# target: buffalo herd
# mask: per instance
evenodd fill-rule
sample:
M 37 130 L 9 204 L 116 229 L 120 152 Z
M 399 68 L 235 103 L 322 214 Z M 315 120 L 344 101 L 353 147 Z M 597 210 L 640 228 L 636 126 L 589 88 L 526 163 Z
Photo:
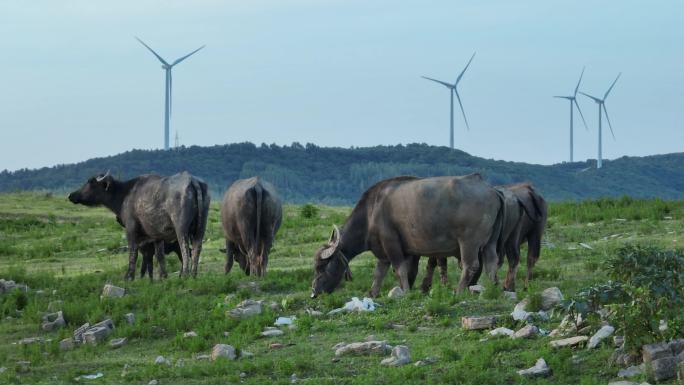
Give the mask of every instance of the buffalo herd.
M 526 287 L 532 276 L 533 267 L 538 259 L 547 216 L 547 208 L 543 197 L 528 183 L 491 187 L 478 173 L 464 176 L 421 177 L 401 176 L 380 181 L 364 192 L 341 228 L 334 225 L 329 241 L 315 253 L 312 297 L 332 292 L 343 279 L 352 280 L 350 260 L 365 251 L 373 252 L 377 260 L 370 291 L 371 297 L 377 297 L 388 270 L 392 267 L 401 289 L 405 291 L 413 287 L 417 276 L 420 256 L 428 257 L 427 271 L 421 286 L 424 292 L 430 289 L 435 268 L 439 266 L 442 285 L 447 285 L 447 257 L 456 256 L 462 269 L 457 289 L 459 293 L 477 282 L 483 270 L 494 284 L 498 284 L 497 273 L 506 257 L 508 269 L 503 285 L 504 290 L 514 291 L 521 244 L 528 244 Z M 152 279 L 153 257 L 159 262 L 159 278 L 167 277 L 165 255 L 175 251 L 181 262 L 180 277 L 196 276 L 209 210 L 210 198 L 206 182 L 185 172 L 167 177 L 144 175 L 125 181 L 117 180 L 108 172 L 90 178 L 81 188 L 68 195 L 71 202 L 88 206 L 104 206 L 115 214 L 117 222 L 124 228 L 128 244 L 129 262 L 125 278 L 133 280 L 138 252 L 143 255 L 141 278 L 147 273 Z M 220 214 L 225 240 L 225 273 L 229 273 L 236 259 L 244 274 L 262 276 L 266 273 L 269 253 L 282 220 L 282 203 L 273 185 L 258 177 L 235 181 L 225 193 Z

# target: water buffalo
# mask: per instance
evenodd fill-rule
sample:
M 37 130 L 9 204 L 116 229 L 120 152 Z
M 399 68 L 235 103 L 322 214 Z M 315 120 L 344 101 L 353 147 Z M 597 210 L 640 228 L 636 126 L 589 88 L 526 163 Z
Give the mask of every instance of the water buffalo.
M 341 229 L 335 227 L 328 244 L 318 250 L 314 259 L 315 275 L 312 286 L 312 298 L 323 292 L 333 292 L 343 277 L 352 278 L 348 261 L 364 251 L 371 250 L 378 260 L 370 293 L 373 298 L 377 296 L 389 266 L 393 266 L 402 290 L 409 290 L 415 280 L 420 256 L 432 256 L 443 257 L 460 253 L 464 267 L 457 290 L 463 291 L 479 268 L 478 252 L 482 252 L 485 270 L 495 284 L 498 260 L 496 249 L 499 242 L 504 219 L 503 198 L 499 192 L 484 182 L 478 173 L 466 176 L 421 178 L 407 176 L 388 179 L 375 184 L 364 193 Z
M 546 203 L 541 195 L 528 183 L 523 183 L 512 185 L 495 187 L 504 194 L 506 214 L 506 220 L 502 232 L 504 241 L 502 250 L 496 250 L 499 257 L 499 266 L 503 265 L 503 255 L 507 257 L 509 267 L 503 289 L 510 291 L 515 291 L 515 279 L 520 258 L 520 247 L 522 243 L 528 241 L 527 277 L 525 283 L 526 288 L 532 275 L 532 269 L 540 254 L 541 239 L 544 231 L 547 215 Z M 422 291 L 429 291 L 432 283 L 433 275 L 436 266 L 440 267 L 440 280 L 443 286 L 447 284 L 447 258 L 429 258 L 426 273 L 422 285 Z M 475 285 L 482 271 L 477 271 L 470 284 Z M 458 253 L 455 258 L 460 259 Z
M 257 177 L 235 181 L 225 194 L 221 208 L 221 219 L 226 241 L 226 255 L 225 274 L 231 270 L 235 259 L 237 259 L 240 266 L 247 275 L 251 274 L 259 276 L 263 276 L 266 272 L 268 257 L 276 234 L 281 224 L 282 218 L 282 205 L 273 185 Z
M 189 263 L 192 258 L 192 274 L 196 275 L 198 262 L 205 230 L 210 199 L 206 183 L 186 172 L 167 177 L 152 175 L 144 175 L 125 181 L 118 181 L 108 173 L 90 178 L 80 189 L 73 192 L 68 197 L 71 202 L 88 206 L 105 206 L 114 213 L 125 228 L 129 252 L 129 263 L 125 279 L 134 279 L 138 248 L 145 243 L 153 242 L 160 267 L 159 277 L 163 278 L 167 276 L 163 249 L 163 242 L 178 241 L 182 256 L 181 276 L 186 276 L 190 273 Z

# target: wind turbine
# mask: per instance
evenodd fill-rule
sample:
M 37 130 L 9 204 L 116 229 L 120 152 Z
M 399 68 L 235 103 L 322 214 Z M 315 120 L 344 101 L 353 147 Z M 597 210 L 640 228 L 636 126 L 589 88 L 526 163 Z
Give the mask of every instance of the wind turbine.
M 450 90 L 450 148 L 454 150 L 454 94 L 455 94 L 459 103 L 464 119 L 467 128 L 469 131 L 469 126 L 463 107 L 460 96 L 458 92 L 457 87 L 465 72 L 474 58 L 475 54 L 474 52 L 467 64 L 463 70 L 458 76 L 454 84 L 452 84 L 442 81 L 424 76 L 422 78 L 442 84 Z
M 583 69 L 573 94 L 572 96 L 553 96 L 556 98 L 560 98 L 569 100 L 570 108 L 570 162 L 573 162 L 573 124 L 574 120 L 573 116 L 574 108 L 576 107 L 581 117 L 585 127 L 588 130 L 585 119 L 579 106 L 576 100 L 576 96 L 584 73 L 584 67 Z
M 204 45 L 186 55 L 179 58 L 170 64 L 166 61 L 144 42 L 137 37 L 135 38 L 144 46 L 162 63 L 162 67 L 165 71 L 165 106 L 164 135 L 164 149 L 169 150 L 169 138 L 170 120 L 172 100 L 172 68 L 200 50 L 206 46 Z
M 609 118 L 607 110 L 605 106 L 605 100 L 613 88 L 619 78 L 620 78 L 621 74 L 620 72 L 607 91 L 602 99 L 592 96 L 583 92 L 580 93 L 594 100 L 598 105 L 598 118 L 599 116 L 598 125 L 598 147 L 597 168 L 602 168 L 602 112 L 605 112 L 607 122 L 608 122 L 611 134 L 615 140 L 615 137 L 612 129 L 612 125 Z

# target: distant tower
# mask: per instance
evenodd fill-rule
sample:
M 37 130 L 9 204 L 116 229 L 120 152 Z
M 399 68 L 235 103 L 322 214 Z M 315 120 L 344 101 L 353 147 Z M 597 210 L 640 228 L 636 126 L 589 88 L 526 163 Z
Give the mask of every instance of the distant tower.
M 177 129 L 175 133 L 175 138 L 174 147 L 177 148 L 179 147 L 179 137 Z

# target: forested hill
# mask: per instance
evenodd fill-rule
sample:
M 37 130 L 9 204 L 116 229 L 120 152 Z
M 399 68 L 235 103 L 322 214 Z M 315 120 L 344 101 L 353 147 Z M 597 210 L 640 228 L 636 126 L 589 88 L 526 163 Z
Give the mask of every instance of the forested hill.
M 331 204 L 353 204 L 365 189 L 379 180 L 398 175 L 417 175 L 421 176 L 458 175 L 479 172 L 492 184 L 505 184 L 523 181 L 529 181 L 535 184 L 549 200 L 569 200 L 610 196 L 657 197 L 672 199 L 684 199 L 684 153 L 680 153 L 643 157 L 625 157 L 605 162 L 601 170 L 594 169 L 595 161 L 568 163 L 546 166 L 491 160 L 475 157 L 461 151 L 421 144 L 359 148 L 324 148 L 309 144 L 305 146 L 294 142 L 292 146 L 260 145 L 242 143 L 208 147 L 182 147 L 168 151 L 156 150 L 135 150 L 113 156 L 91 159 L 80 163 L 33 170 L 6 171 L 0 172 L 0 191 L 41 190 L 64 192 L 78 187 L 89 177 L 110 169 L 115 177 L 126 178 L 147 173 L 167 175 L 186 170 L 208 182 L 215 198 L 220 196 L 234 180 L 257 175 L 273 183 L 287 202 L 321 202 Z

